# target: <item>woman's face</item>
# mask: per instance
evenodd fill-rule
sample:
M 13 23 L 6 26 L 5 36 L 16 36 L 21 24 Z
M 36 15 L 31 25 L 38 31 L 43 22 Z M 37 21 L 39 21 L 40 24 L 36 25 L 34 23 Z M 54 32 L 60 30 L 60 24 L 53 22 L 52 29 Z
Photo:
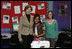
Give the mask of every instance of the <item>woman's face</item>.
M 26 9 L 26 14 L 30 14 L 31 10 L 31 8 L 27 8 L 29 9 Z
M 49 12 L 48 15 L 49 19 L 53 18 L 52 17 L 52 12 Z
M 35 23 L 38 23 L 39 21 L 39 17 L 36 17 L 35 19 Z

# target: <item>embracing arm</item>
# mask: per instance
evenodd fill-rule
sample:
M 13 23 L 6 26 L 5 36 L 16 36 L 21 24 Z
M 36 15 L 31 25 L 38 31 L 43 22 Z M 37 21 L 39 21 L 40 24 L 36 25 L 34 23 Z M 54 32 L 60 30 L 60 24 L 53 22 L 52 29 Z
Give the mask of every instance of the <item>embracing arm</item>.
M 22 29 L 22 17 L 21 15 L 20 20 L 19 27 L 18 38 L 21 39 L 21 35 Z

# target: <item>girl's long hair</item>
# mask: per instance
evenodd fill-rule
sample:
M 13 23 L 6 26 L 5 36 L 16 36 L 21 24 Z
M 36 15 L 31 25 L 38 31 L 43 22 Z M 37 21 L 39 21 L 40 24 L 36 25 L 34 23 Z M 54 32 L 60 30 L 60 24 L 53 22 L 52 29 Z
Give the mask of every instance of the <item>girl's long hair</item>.
M 38 17 L 39 17 L 39 23 L 42 24 L 40 19 L 40 15 L 39 14 L 35 14 L 33 21 L 34 22 L 33 27 L 33 31 L 35 28 L 35 18 Z

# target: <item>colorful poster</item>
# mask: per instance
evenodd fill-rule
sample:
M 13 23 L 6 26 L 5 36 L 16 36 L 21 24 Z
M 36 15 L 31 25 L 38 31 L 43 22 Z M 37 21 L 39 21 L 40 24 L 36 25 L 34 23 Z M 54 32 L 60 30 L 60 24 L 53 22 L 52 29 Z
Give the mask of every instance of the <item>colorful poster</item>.
M 19 29 L 19 24 L 13 24 L 13 31 L 18 31 Z
M 32 10 L 33 9 L 31 13 L 35 13 L 36 6 L 32 6 Z
M 12 20 L 13 24 L 18 24 L 18 17 L 16 16 L 11 18 L 13 19 Z
M 67 4 L 59 4 L 58 8 L 59 8 L 58 12 L 58 16 L 61 17 L 66 17 L 67 15 Z
M 44 3 L 39 3 L 38 6 L 38 10 L 45 9 L 45 7 Z
M 27 3 L 22 3 L 22 5 L 23 11 L 28 4 L 29 3 Z
M 23 17 L 25 15 L 25 11 L 23 11 L 22 14 Z
M 15 15 L 16 14 L 20 14 L 21 13 L 20 8 L 20 6 L 14 6 Z
M 44 22 L 45 20 L 45 15 L 40 15 L 41 22 Z
M 7 15 L 3 15 L 3 23 L 9 23 L 9 17 L 11 16 Z
M 3 4 L 2 8 L 5 9 L 11 9 L 11 3 L 3 2 Z

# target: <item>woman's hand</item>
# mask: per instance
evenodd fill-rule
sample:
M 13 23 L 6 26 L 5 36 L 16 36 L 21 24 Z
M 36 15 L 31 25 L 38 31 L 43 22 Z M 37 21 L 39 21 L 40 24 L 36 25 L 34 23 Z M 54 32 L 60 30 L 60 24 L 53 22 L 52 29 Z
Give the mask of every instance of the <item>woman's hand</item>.
M 34 35 L 37 37 L 39 37 L 39 35 Z
M 23 39 L 21 38 L 18 40 L 21 42 L 23 42 Z
M 38 35 L 37 35 L 34 33 L 33 32 L 33 36 L 38 37 L 40 36 Z
M 34 36 L 35 36 L 34 32 L 33 35 Z

